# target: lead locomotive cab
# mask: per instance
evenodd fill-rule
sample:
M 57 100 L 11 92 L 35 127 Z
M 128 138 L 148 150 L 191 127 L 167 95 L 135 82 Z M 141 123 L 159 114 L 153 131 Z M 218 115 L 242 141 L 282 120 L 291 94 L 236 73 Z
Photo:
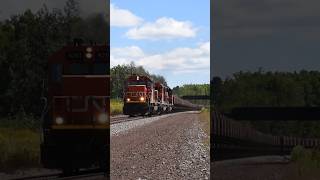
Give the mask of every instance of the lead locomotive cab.
M 172 90 L 164 85 L 158 82 L 155 83 L 147 76 L 132 75 L 128 77 L 126 86 L 124 90 L 124 101 L 123 114 L 132 116 L 137 115 L 148 115 L 165 113 L 172 112 L 174 103 L 173 97 Z
M 77 43 L 73 45 L 65 46 L 49 57 L 49 66 L 48 89 L 47 104 L 43 116 L 43 133 L 41 145 L 41 162 L 45 168 L 61 169 L 66 173 L 71 173 L 82 168 L 88 168 L 98 165 L 102 170 L 106 171 L 109 165 L 109 129 L 110 103 L 109 99 L 110 95 L 109 87 L 109 48 L 105 45 L 84 45 Z
M 126 115 L 134 116 L 135 115 L 150 115 L 155 111 L 157 110 L 156 99 L 157 95 L 157 91 L 154 90 L 154 84 L 152 80 L 146 76 L 132 75 L 128 77 L 127 82 L 125 89 L 123 112 Z

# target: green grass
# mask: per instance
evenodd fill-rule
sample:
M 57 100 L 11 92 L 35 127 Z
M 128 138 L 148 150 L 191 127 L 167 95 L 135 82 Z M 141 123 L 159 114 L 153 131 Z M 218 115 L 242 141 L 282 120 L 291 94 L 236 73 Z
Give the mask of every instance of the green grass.
M 1 127 L 0 130 L 0 171 L 9 171 L 14 170 L 20 168 L 26 168 L 39 166 L 40 141 L 39 133 L 33 130 L 26 129 L 6 128 Z
M 110 104 L 111 102 L 110 110 L 111 108 L 111 115 L 123 114 L 122 113 L 123 105 L 123 101 L 119 99 L 111 99 Z
M 292 150 L 291 155 L 291 159 L 293 163 L 293 167 L 291 175 L 288 179 L 294 179 L 292 180 L 299 179 L 319 179 L 320 175 L 320 153 L 319 149 L 306 149 L 301 146 L 297 146 Z
M 22 168 L 36 167 L 39 166 L 40 140 L 39 130 L 40 128 L 40 120 L 31 115 L 29 115 L 22 111 L 21 111 L 12 116 L 0 118 L 0 171 L 10 171 Z
M 210 113 L 209 109 L 203 108 L 200 113 L 200 118 L 199 118 L 202 129 L 206 134 L 208 138 L 207 137 L 204 141 L 204 143 L 209 149 L 210 145 Z

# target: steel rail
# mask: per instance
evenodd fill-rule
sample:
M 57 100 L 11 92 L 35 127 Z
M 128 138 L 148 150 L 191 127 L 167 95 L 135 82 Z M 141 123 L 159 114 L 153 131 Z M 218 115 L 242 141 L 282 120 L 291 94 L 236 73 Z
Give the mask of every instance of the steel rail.
M 92 169 L 88 170 L 85 170 L 81 171 L 76 174 L 70 175 L 66 175 L 62 173 L 43 174 L 42 175 L 28 176 L 11 179 L 14 180 L 52 180 L 63 180 L 78 179 L 91 177 L 102 176 L 108 177 L 106 173 L 101 171 L 100 169 Z

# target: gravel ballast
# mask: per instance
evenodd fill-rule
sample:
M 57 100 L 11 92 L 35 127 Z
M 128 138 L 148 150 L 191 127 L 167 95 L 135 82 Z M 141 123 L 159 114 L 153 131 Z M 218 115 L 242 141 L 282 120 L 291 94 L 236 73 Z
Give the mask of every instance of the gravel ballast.
M 200 129 L 199 112 L 181 112 L 124 122 L 111 125 L 111 143 L 110 147 L 111 151 L 111 164 L 110 175 L 112 180 L 123 179 L 145 179 L 208 179 L 210 170 L 209 165 L 209 149 L 203 146 L 202 142 L 206 134 Z M 32 175 L 60 172 L 38 168 L 17 171 L 13 174 L 0 173 L 0 179 L 8 179 L 26 176 L 34 176 Z M 87 178 L 88 179 L 108 179 L 103 177 Z
M 120 133 L 117 130 L 116 136 L 111 136 L 111 179 L 208 179 L 210 170 L 209 167 L 209 150 L 202 145 L 202 140 L 205 135 L 200 128 L 199 119 L 199 113 L 193 112 L 180 113 L 156 117 L 157 120 L 149 120 L 141 125 L 136 124 L 135 128 L 130 128 L 120 131 L 126 133 Z M 140 121 L 141 123 L 146 121 Z
M 164 118 L 169 117 L 175 116 L 181 114 L 191 113 L 195 113 L 197 111 L 190 111 L 188 112 L 181 112 L 169 114 L 158 116 L 151 117 L 147 118 L 125 122 L 114 124 L 111 125 L 111 131 L 110 135 L 112 136 L 122 132 L 124 132 L 130 129 L 147 124 Z

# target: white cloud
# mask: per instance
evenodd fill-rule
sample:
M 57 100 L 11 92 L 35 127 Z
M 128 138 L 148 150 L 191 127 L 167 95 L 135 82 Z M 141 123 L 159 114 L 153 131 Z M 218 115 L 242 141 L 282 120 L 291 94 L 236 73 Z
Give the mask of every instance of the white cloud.
M 136 26 L 140 24 L 143 20 L 143 19 L 135 15 L 131 12 L 130 11 L 125 9 L 121 9 L 117 7 L 113 4 L 111 4 L 110 7 L 110 17 L 111 21 L 110 25 L 112 26 L 121 27 L 125 27 Z
M 129 64 L 132 60 L 136 65 L 140 65 L 144 67 L 149 71 L 152 72 L 169 71 L 175 73 L 193 73 L 197 72 L 201 73 L 204 71 L 209 71 L 210 67 L 210 42 L 200 43 L 197 48 L 177 48 L 167 52 L 156 54 L 147 54 L 140 48 L 136 46 L 127 47 L 123 48 L 112 48 L 110 62 L 111 60 L 111 67 L 120 64 Z
M 197 30 L 193 27 L 191 22 L 187 21 L 178 21 L 172 18 L 163 17 L 158 19 L 154 22 L 152 23 L 145 23 L 138 27 L 135 27 L 129 30 L 126 34 L 127 37 L 131 39 L 149 39 L 153 40 L 162 39 L 186 38 L 195 37 L 196 33 Z
M 128 46 L 130 47 L 118 48 L 111 48 L 110 58 L 111 66 L 111 67 L 115 66 L 119 64 L 128 64 L 132 61 L 142 58 L 146 55 L 144 53 L 139 47 L 135 46 Z

